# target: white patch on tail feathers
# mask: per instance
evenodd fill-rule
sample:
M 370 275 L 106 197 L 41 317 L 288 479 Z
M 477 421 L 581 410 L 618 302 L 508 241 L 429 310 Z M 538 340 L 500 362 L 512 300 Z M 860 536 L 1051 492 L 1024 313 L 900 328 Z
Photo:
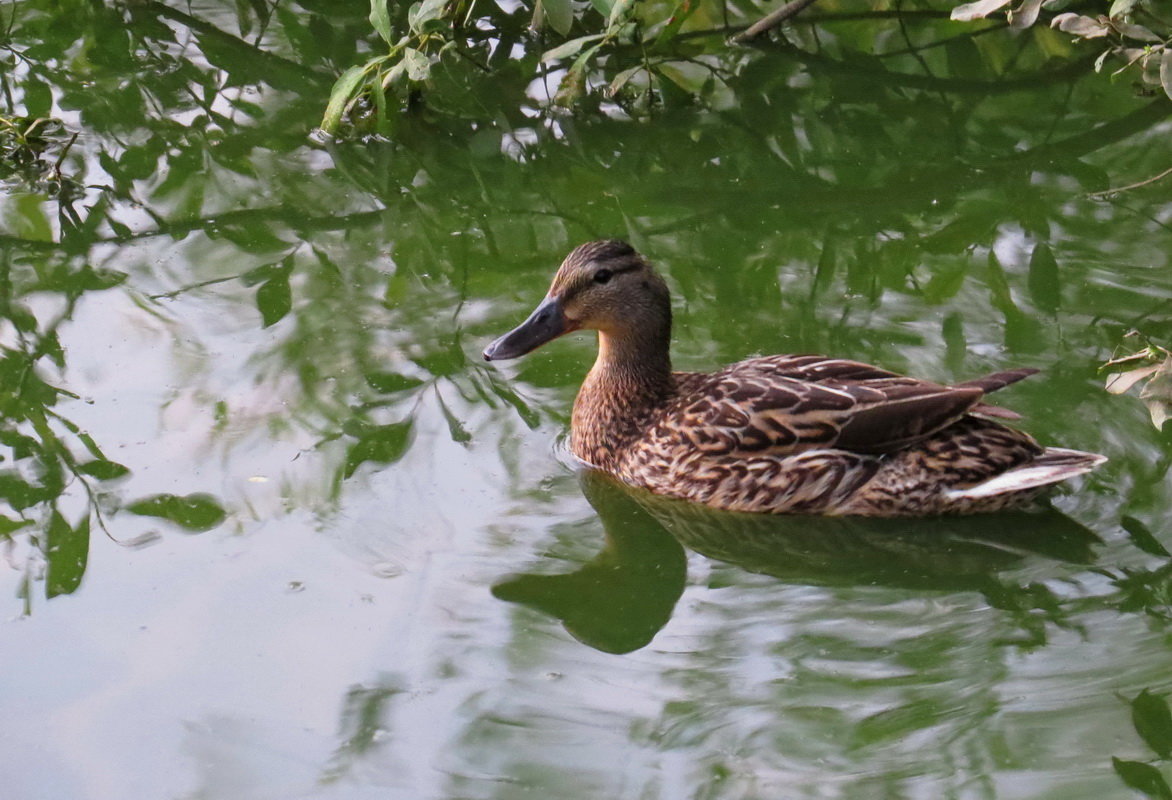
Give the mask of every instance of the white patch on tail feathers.
M 971 499 L 987 497 L 1049 485 L 1090 471 L 1107 460 L 1106 456 L 1061 448 L 1047 448 L 1040 458 L 1029 464 L 1008 471 L 972 487 L 947 491 L 943 494 L 950 499 Z

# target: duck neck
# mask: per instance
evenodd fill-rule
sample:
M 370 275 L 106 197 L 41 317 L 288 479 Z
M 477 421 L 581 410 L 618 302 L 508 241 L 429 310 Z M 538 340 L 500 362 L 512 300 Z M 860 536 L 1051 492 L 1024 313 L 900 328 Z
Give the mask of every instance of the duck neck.
M 583 383 L 574 404 L 572 419 L 571 448 L 575 456 L 605 471 L 613 469 L 623 450 L 642 434 L 653 415 L 675 392 L 669 353 L 670 317 L 657 329 L 643 334 L 599 332 L 599 349 L 596 361 Z

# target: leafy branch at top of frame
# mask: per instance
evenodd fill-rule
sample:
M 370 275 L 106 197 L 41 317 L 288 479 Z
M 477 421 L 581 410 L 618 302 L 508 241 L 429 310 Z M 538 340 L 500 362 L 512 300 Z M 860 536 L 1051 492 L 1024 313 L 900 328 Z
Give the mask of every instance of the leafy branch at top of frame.
M 423 0 L 410 6 L 405 20 L 406 32 L 397 37 L 391 20 L 387 0 L 371 0 L 370 22 L 388 48 L 387 52 L 346 70 L 335 83 L 321 125 L 321 130 L 328 135 L 336 134 L 343 121 L 363 101 L 373 104 L 377 130 L 381 132 L 388 130 L 390 123 L 387 95 L 395 90 L 407 91 L 426 82 L 430 76 L 433 63 L 445 52 L 457 46 L 456 40 L 445 35 L 456 22 L 466 0 Z
M 388 132 L 392 126 L 389 103 L 411 98 L 412 93 L 428 83 L 440 58 L 451 51 L 485 71 L 494 69 L 468 52 L 474 44 L 482 51 L 492 51 L 479 31 L 470 25 L 475 4 L 466 0 L 423 0 L 412 5 L 398 27 L 391 21 L 386 0 L 371 0 L 370 21 L 389 50 L 345 71 L 334 85 L 321 125 L 322 133 L 335 135 L 346 120 L 373 116 L 375 131 Z M 541 54 L 539 61 L 547 74 L 561 70 L 560 64 L 571 59 L 552 101 L 559 106 L 571 106 L 585 93 L 587 77 L 594 59 L 608 47 L 620 42 L 639 48 L 640 64 L 621 71 L 609 83 L 608 94 L 612 95 L 640 71 L 652 71 L 675 82 L 682 90 L 695 93 L 699 85 L 682 70 L 667 65 L 664 49 L 699 6 L 701 0 L 676 0 L 663 5 L 670 13 L 661 18 L 643 20 L 637 0 L 591 0 L 590 6 L 577 6 L 569 0 L 535 0 L 521 9 L 529 13 L 527 36 L 534 37 L 547 28 L 564 37 L 576 28 L 589 31 L 553 46 Z M 603 23 L 591 29 L 582 19 L 592 13 Z M 497 41 L 497 52 L 509 45 Z M 395 35 L 398 28 L 406 30 L 402 35 Z
M 1068 11 L 1056 14 L 1051 21 L 1051 27 L 1085 41 L 1102 39 L 1107 46 L 1095 62 L 1096 73 L 1102 71 L 1108 57 L 1116 57 L 1125 63 L 1111 74 L 1115 77 L 1135 67 L 1143 83 L 1151 87 L 1161 86 L 1168 97 L 1172 99 L 1172 20 L 1161 16 L 1154 7 L 1154 0 L 1113 0 L 1107 13 L 1092 16 Z M 1011 4 L 1015 0 L 977 0 L 953 8 L 952 20 L 969 21 L 986 18 Z M 1027 28 L 1036 22 L 1042 9 L 1054 5 L 1056 0 L 1021 0 L 1020 4 L 1006 11 L 1010 26 L 1018 29 Z
M 321 127 L 325 135 L 335 135 L 349 121 L 356 131 L 392 132 L 401 108 L 413 108 L 425 88 L 441 93 L 451 88 L 438 81 L 437 65 L 473 64 L 500 86 L 508 63 L 512 78 L 558 77 L 545 103 L 571 108 L 590 95 L 611 100 L 630 113 L 679 100 L 715 101 L 733 91 L 727 74 L 738 64 L 726 35 L 739 29 L 741 38 L 770 17 L 756 21 L 742 16 L 729 20 L 727 7 L 710 0 L 523 0 L 510 8 L 465 0 L 419 0 L 408 7 L 383 0 L 371 0 L 370 22 L 388 50 L 346 71 L 335 84 Z M 977 0 L 957 6 L 950 16 L 956 21 L 976 21 L 1006 12 L 1011 27 L 1021 29 L 1036 24 L 1044 9 L 1056 28 L 1084 39 L 1105 38 L 1111 45 L 1095 65 L 1100 71 L 1108 55 L 1123 57 L 1126 68 L 1139 64 L 1147 83 L 1164 84 L 1172 93 L 1172 53 L 1168 49 L 1169 25 L 1152 11 L 1151 0 L 1115 0 L 1107 16 L 1091 17 L 1069 11 L 1054 16 L 1056 0 Z M 898 8 L 868 13 L 901 14 Z M 848 11 L 834 17 L 857 18 Z M 785 4 L 796 9 L 807 3 Z M 1087 65 L 1078 63 L 1080 75 Z

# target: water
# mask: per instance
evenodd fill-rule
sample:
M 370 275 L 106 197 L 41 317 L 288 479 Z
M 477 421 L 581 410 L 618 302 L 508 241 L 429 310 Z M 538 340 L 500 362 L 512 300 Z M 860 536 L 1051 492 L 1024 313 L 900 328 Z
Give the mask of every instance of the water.
M 395 139 L 318 145 L 307 135 L 320 117 L 331 75 L 356 60 L 354 42 L 371 35 L 362 3 L 290 12 L 263 29 L 230 7 L 48 10 L 35 2 L 18 4 L 13 40 L 28 52 L 8 73 L 19 106 L 48 92 L 65 129 L 50 149 L 66 178 L 11 179 L 1 201 L 5 367 L 4 440 L 5 550 L 0 749 L 9 798 L 586 798 L 1097 798 L 1127 795 L 1112 758 L 1163 765 L 1132 719 L 1138 695 L 1169 691 L 1169 434 L 1155 431 L 1138 399 L 1105 394 L 1098 369 L 1133 329 L 1172 342 L 1169 191 L 1160 183 L 1107 200 L 1087 193 L 1148 178 L 1167 167 L 1168 105 L 1086 72 L 1005 91 L 970 83 L 927 92 L 875 72 L 765 51 L 744 70 L 740 106 L 713 113 L 679 106 L 638 124 L 597 115 L 468 126 L 439 112 L 406 118 Z M 572 469 L 561 448 L 571 400 L 595 350 L 589 335 L 570 336 L 520 361 L 485 365 L 479 350 L 528 314 L 571 246 L 602 235 L 628 237 L 661 268 L 675 293 L 677 369 L 706 369 L 754 354 L 823 351 L 945 381 L 1023 364 L 1044 370 L 1002 396 L 1039 440 L 1108 454 L 1109 464 L 1056 499 L 1057 514 L 894 525 L 713 515 L 662 504 Z M 259 41 L 282 62 L 237 43 Z

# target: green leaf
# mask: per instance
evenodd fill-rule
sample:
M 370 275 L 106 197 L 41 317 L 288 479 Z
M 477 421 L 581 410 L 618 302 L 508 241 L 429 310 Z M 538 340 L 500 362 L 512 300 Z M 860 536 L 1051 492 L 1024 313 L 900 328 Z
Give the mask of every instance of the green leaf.
M 604 38 L 605 34 L 591 34 L 570 40 L 544 53 L 541 58 L 542 62 L 548 62 L 557 60 L 571 56 L 579 52 L 588 43 Z
M 13 519 L 4 515 L 0 515 L 0 536 L 6 537 L 15 531 L 33 524 L 32 520 L 18 519 Z
M 922 295 L 926 303 L 935 305 L 942 303 L 956 296 L 964 285 L 968 275 L 968 264 L 961 261 L 956 263 L 946 263 L 934 271 L 927 283 L 923 286 Z
M 321 130 L 328 134 L 336 133 L 342 118 L 348 106 L 356 96 L 359 88 L 366 76 L 366 66 L 353 66 L 346 70 L 339 78 L 331 90 L 330 98 L 321 124 Z
M 1130 15 L 1139 0 L 1114 0 L 1108 13 L 1109 18 L 1116 19 Z
M 374 100 L 376 112 L 375 119 L 377 132 L 382 135 L 389 136 L 391 132 L 391 124 L 388 109 L 386 84 L 382 83 L 381 76 L 378 83 L 372 87 L 371 94 Z
M 634 0 L 615 0 L 608 16 L 608 33 L 619 25 L 634 6 Z
M 1121 525 L 1128 534 L 1133 544 L 1138 548 L 1152 555 L 1166 557 L 1172 556 L 1146 525 L 1136 518 L 1129 516 L 1122 516 Z
M 46 533 L 45 555 L 47 562 L 46 587 L 46 598 L 73 593 L 79 587 L 87 565 L 90 527 L 88 513 L 81 519 L 76 527 L 71 527 L 60 513 L 54 509 Z
M 291 244 L 274 233 L 268 224 L 260 223 L 250 224 L 229 224 L 218 226 L 214 235 L 231 242 L 246 252 L 262 255 L 290 251 Z
M 365 375 L 366 381 L 372 388 L 381 393 L 388 394 L 408 390 L 423 385 L 424 381 L 417 378 L 411 377 L 388 371 L 372 371 Z
M 282 269 L 260 286 L 256 293 L 256 304 L 262 316 L 262 327 L 267 328 L 282 319 L 291 310 L 292 300 L 289 269 Z
M 20 331 L 24 333 L 30 333 L 36 331 L 38 325 L 38 321 L 31 311 L 25 306 L 13 303 L 7 310 L 6 315 L 11 323 Z
M 987 284 L 990 290 L 992 304 L 1003 313 L 1009 314 L 1017 311 L 1005 273 L 994 251 L 990 249 L 988 254 L 987 265 Z
M 1172 713 L 1165 699 L 1144 689 L 1131 703 L 1132 720 L 1137 732 L 1149 747 L 1161 758 L 1167 759 L 1172 756 Z
M 6 501 L 15 511 L 21 511 L 43 501 L 47 500 L 49 493 L 45 491 L 43 487 L 35 486 L 24 480 L 13 471 L 0 472 L 0 498 Z
M 284 263 L 284 259 L 280 262 L 272 263 L 253 268 L 239 277 L 244 286 L 249 287 L 258 285 L 269 279 L 280 271 Z
M 669 43 L 676 35 L 682 26 L 699 8 L 701 4 L 692 0 L 677 0 L 667 23 L 655 38 L 654 46 L 658 47 Z
M 372 25 L 383 40 L 389 45 L 393 45 L 391 23 L 388 8 L 388 0 L 371 0 L 369 19 Z
M 437 388 L 436 395 L 443 415 L 448 426 L 452 441 L 461 444 L 466 444 L 473 438 L 461 421 L 453 414 L 444 401 Z
M 1172 791 L 1160 771 L 1151 765 L 1142 762 L 1126 761 L 1113 757 L 1112 764 L 1115 771 L 1127 786 L 1157 800 L 1172 800 Z
M 1058 265 L 1049 247 L 1042 242 L 1035 246 L 1029 265 L 1027 286 L 1035 306 L 1052 314 L 1056 312 L 1060 305 L 1061 295 Z
M 411 7 L 408 13 L 408 23 L 411 30 L 417 33 L 423 33 L 428 23 L 441 17 L 445 6 L 448 0 L 423 0 Z
M 686 93 L 696 95 L 701 93 L 708 79 L 708 74 L 697 71 L 685 71 L 673 64 L 664 62 L 655 66 L 654 71 L 667 78 Z
M 381 464 L 391 464 L 401 459 L 409 447 L 413 426 L 411 419 L 382 426 L 364 427 L 357 432 L 357 441 L 348 449 L 344 471 L 345 477 L 350 478 L 360 465 L 368 461 Z
M 409 78 L 414 81 L 425 81 L 429 77 L 431 66 L 430 61 L 426 55 L 417 49 L 411 48 L 405 48 L 402 55 L 402 62 L 405 66 Z
M 603 16 L 609 18 L 613 7 L 615 3 L 615 0 L 591 0 L 591 5 Z
M 539 0 L 539 4 L 553 29 L 563 36 L 567 35 L 572 27 L 574 19 L 572 0 Z
M 200 492 L 183 496 L 168 494 L 160 494 L 141 499 L 125 507 L 132 514 L 162 518 L 191 531 L 201 532 L 209 530 L 221 524 L 226 517 L 226 512 L 215 497 Z
M 562 80 L 554 99 L 554 104 L 566 108 L 572 107 L 584 93 L 586 86 L 586 74 L 589 61 L 601 46 L 601 44 L 596 44 L 580 54 Z
M 130 470 L 123 465 L 107 460 L 95 460 L 78 465 L 78 471 L 102 481 L 112 480 L 123 477 L 129 474 Z
M 71 274 L 65 273 L 56 275 L 52 288 L 62 289 L 79 293 L 90 291 L 103 291 L 117 286 L 125 282 L 129 278 L 128 274 L 117 270 L 95 269 L 87 265 Z
M 51 89 L 47 84 L 30 77 L 24 84 L 24 103 L 26 116 L 36 118 L 46 118 L 51 115 L 53 98 Z
M 635 75 L 644 69 L 644 64 L 640 64 L 624 70 L 617 74 L 607 88 L 606 92 L 608 96 L 613 96 Z

